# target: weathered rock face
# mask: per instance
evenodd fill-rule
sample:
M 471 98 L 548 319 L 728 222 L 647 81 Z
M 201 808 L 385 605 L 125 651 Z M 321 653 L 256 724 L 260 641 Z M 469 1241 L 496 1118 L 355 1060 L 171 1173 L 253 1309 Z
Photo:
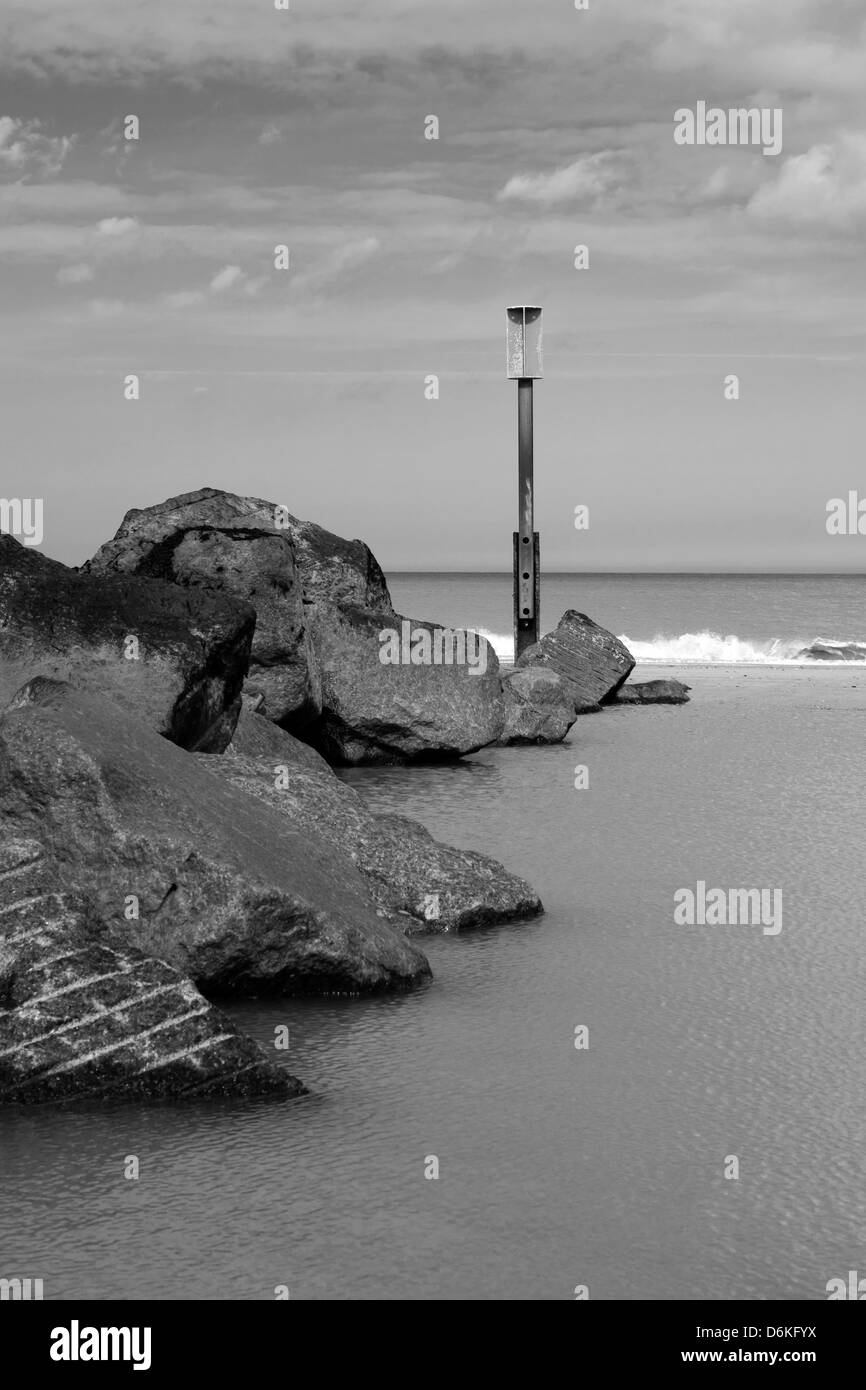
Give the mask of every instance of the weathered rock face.
M 61 684 L 38 679 L 20 692 L 0 718 L 0 817 L 18 837 L 41 838 L 72 890 L 88 891 L 108 928 L 109 944 L 120 950 L 131 946 L 174 965 L 207 992 L 353 993 L 409 986 L 430 976 L 425 956 L 383 917 L 360 872 L 347 854 L 313 831 L 290 825 L 278 811 L 228 784 L 217 786 L 205 759 L 195 759 L 124 715 L 111 703 Z M 138 916 L 126 917 L 133 898 Z
M 646 682 L 628 683 L 620 688 L 615 698 L 616 704 L 655 703 L 679 704 L 688 702 L 690 687 L 677 680 L 659 679 Z
M 535 916 L 543 910 L 540 900 L 530 886 L 487 856 L 438 842 L 417 822 L 401 816 L 372 814 L 358 792 L 344 784 L 317 753 L 258 715 L 244 711 L 228 752 L 220 758 L 203 757 L 199 760 L 209 771 L 272 806 L 292 825 L 312 829 L 352 859 L 381 909 L 405 915 L 404 923 L 409 932 L 444 932 Z M 275 769 L 285 769 L 285 776 L 275 777 Z
M 116 535 L 84 567 L 91 574 L 127 573 L 168 580 L 186 587 L 206 586 L 224 591 L 251 604 L 258 615 L 245 691 L 264 697 L 263 713 L 287 727 L 300 728 L 321 710 L 320 681 L 305 632 L 303 606 L 323 599 L 367 605 L 391 612 L 391 603 L 385 578 L 369 548 L 360 541 L 347 541 L 313 524 L 299 521 L 276 503 L 205 488 L 126 515 Z
M 451 642 L 436 635 L 450 632 L 436 625 L 351 606 L 320 603 L 308 609 L 308 630 L 322 677 L 322 716 L 303 736 L 332 762 L 346 764 L 376 763 L 385 764 L 452 759 L 495 743 L 502 731 L 504 716 L 496 653 L 487 641 L 462 632 Z M 379 634 L 393 632 L 409 656 L 412 642 L 402 640 L 422 630 L 427 634 L 431 651 L 450 652 L 454 662 L 421 664 L 383 662 L 380 656 L 388 651 Z M 461 642 L 465 655 L 467 642 L 476 667 L 461 659 Z
M 576 717 L 574 704 L 562 679 L 554 669 L 539 666 L 517 669 L 503 677 L 502 684 L 505 718 L 505 726 L 499 741 L 502 745 L 557 743 L 565 738 Z
M 93 578 L 70 569 L 0 533 L 0 706 L 24 683 L 38 674 L 106 693 L 157 732 L 186 748 L 219 751 L 227 745 L 237 720 L 255 622 L 254 610 L 223 595 L 125 576 Z M 138 658 L 128 659 L 129 637 L 137 641 Z
M 5 835 L 0 842 L 0 1104 L 25 1104 L 87 1097 L 140 1099 L 271 1094 L 287 1098 L 305 1093 L 303 1085 L 269 1058 L 257 1044 L 239 1034 L 229 1019 L 205 1000 L 191 982 L 161 960 L 150 959 L 134 949 L 108 946 L 103 925 L 82 902 L 57 889 L 64 876 L 46 860 L 40 842 Z
M 131 509 L 126 515 L 114 538 L 103 546 L 86 567 L 95 573 L 134 572 L 156 544 L 191 527 L 202 527 L 288 538 L 293 547 L 304 602 L 313 603 L 324 600 L 359 604 L 390 612 L 391 602 L 385 577 L 368 546 L 358 540 L 348 541 L 313 523 L 297 520 L 280 504 L 205 487 L 144 509 Z
M 560 675 L 578 713 L 586 712 L 611 699 L 635 666 L 634 658 L 616 637 L 583 614 L 570 609 L 562 617 L 556 629 L 524 652 L 517 662 L 517 668 L 542 667 L 554 670 Z

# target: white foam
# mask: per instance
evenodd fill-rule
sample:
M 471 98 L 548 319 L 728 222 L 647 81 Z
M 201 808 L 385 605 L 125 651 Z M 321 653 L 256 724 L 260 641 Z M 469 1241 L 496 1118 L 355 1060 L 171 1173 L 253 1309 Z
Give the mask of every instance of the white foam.
M 500 634 L 480 627 L 475 630 L 492 645 L 500 662 L 511 665 L 514 661 L 514 641 L 513 634 Z
M 866 645 L 828 639 L 773 639 L 765 642 L 743 639 L 731 634 L 725 636 L 709 631 L 674 636 L 658 635 L 649 641 L 635 640 L 624 634 L 619 638 L 640 664 L 679 664 L 732 665 L 743 664 L 785 666 L 822 665 L 849 665 L 866 663 Z M 808 655 L 809 649 L 817 648 L 852 647 L 862 647 L 861 655 L 855 660 L 841 658 L 829 660 Z
M 780 666 L 833 665 L 846 666 L 866 664 L 866 643 L 854 643 L 847 640 L 819 638 L 775 639 L 763 642 L 741 638 L 732 634 L 724 635 L 707 630 L 699 632 L 674 635 L 659 634 L 650 640 L 637 640 L 623 634 L 618 637 L 639 664 L 680 665 L 765 665 Z M 479 627 L 476 631 L 492 644 L 500 663 L 514 664 L 514 635 L 495 632 Z M 855 659 L 836 659 L 805 655 L 810 649 L 821 648 L 827 650 L 836 647 L 861 647 L 861 655 Z

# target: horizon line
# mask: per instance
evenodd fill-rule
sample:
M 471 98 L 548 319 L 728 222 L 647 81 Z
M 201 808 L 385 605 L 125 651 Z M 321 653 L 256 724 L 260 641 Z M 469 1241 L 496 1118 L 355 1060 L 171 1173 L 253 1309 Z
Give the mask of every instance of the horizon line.
M 749 578 L 766 577 L 813 578 L 866 577 L 866 570 L 839 570 L 835 571 L 819 570 L 709 570 L 614 569 L 610 570 L 586 570 L 582 571 L 552 570 L 543 571 L 541 576 L 542 582 L 545 577 L 608 577 L 616 575 L 629 576 L 692 577 L 738 577 Z M 463 569 L 414 569 L 402 568 L 382 569 L 386 575 L 437 575 L 502 577 L 512 579 L 514 574 L 511 570 Z

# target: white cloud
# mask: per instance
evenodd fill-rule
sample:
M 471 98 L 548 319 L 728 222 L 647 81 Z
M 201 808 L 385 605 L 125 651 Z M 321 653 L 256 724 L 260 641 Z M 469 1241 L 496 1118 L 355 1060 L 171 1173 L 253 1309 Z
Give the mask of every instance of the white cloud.
M 101 235 L 115 237 L 124 236 L 139 229 L 139 223 L 135 217 L 110 217 L 101 220 L 98 224 L 98 230 Z
M 550 173 L 526 174 L 512 177 L 497 196 L 499 201 L 515 200 L 547 206 L 552 206 L 582 199 L 596 200 L 621 180 L 622 158 L 616 151 L 602 151 L 581 158 Z
M 748 203 L 748 213 L 755 218 L 807 227 L 823 226 L 831 230 L 850 232 L 866 224 L 866 132 L 846 132 L 838 135 L 832 142 L 815 145 L 803 154 L 787 158 L 775 180 L 759 189 Z
M 759 156 L 750 159 L 732 158 L 728 162 L 718 165 L 710 176 L 697 192 L 695 199 L 699 202 L 728 204 L 747 201 L 761 186 L 767 174 L 767 165 Z
M 86 283 L 94 279 L 95 273 L 92 267 L 85 263 L 79 263 L 65 266 L 58 270 L 56 278 L 58 283 L 62 285 L 70 285 Z
M 219 296 L 235 286 L 242 287 L 248 296 L 255 297 L 266 282 L 268 277 L 250 280 L 240 266 L 233 264 L 224 267 L 213 276 L 206 289 L 182 290 L 165 295 L 163 301 L 169 308 L 180 309 L 189 308 L 205 303 L 209 296 L 214 297 Z
M 173 309 L 182 309 L 196 306 L 204 301 L 206 296 L 202 290 L 183 290 L 167 294 L 164 299 L 166 306 Z
M 283 133 L 279 127 L 274 124 L 270 124 L 263 129 L 258 137 L 258 143 L 265 146 L 271 145 L 280 142 L 283 137 Z
M 229 289 L 240 281 L 244 279 L 244 273 L 240 266 L 234 265 L 228 265 L 218 272 L 210 282 L 209 289 L 214 293 L 220 293 Z
M 294 289 L 300 289 L 317 292 L 340 278 L 346 271 L 359 267 L 377 255 L 381 248 L 381 244 L 378 238 L 371 235 L 338 247 L 323 261 L 310 270 L 294 276 L 291 283 Z
M 46 177 L 56 174 L 75 143 L 76 136 L 49 137 L 43 134 L 39 120 L 26 121 L 7 116 L 0 116 L 0 166 L 20 176 L 31 174 Z

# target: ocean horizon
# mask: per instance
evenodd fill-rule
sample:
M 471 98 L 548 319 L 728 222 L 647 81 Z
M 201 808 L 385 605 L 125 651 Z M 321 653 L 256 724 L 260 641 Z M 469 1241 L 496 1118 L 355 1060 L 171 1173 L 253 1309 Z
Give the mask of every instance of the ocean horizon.
M 540 632 L 553 630 L 565 610 L 575 607 L 617 635 L 640 663 L 670 665 L 763 665 L 860 664 L 866 661 L 866 574 L 754 574 L 662 572 L 586 572 L 543 574 Z M 396 571 L 388 575 L 394 606 L 403 614 L 476 630 L 490 641 L 502 663 L 514 662 L 511 574 L 491 572 Z M 844 656 L 832 649 L 846 648 Z

